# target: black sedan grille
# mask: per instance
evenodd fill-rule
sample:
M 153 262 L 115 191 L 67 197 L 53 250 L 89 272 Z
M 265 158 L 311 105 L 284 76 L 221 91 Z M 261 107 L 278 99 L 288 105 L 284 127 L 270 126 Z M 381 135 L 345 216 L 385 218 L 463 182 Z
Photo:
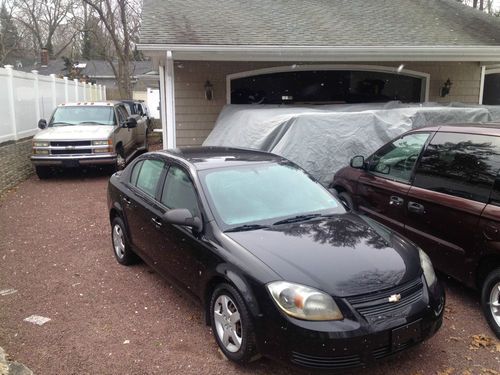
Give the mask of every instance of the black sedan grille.
M 384 290 L 376 293 L 365 294 L 347 298 L 347 301 L 362 315 L 368 319 L 376 318 L 383 315 L 396 312 L 409 306 L 422 299 L 423 295 L 423 284 L 421 278 L 415 280 L 393 288 Z M 392 296 L 400 296 L 400 300 L 396 302 L 390 302 L 389 299 Z
M 357 367 L 364 365 L 359 355 L 353 355 L 333 357 L 325 357 L 313 356 L 295 352 L 292 352 L 292 356 L 291 360 L 295 363 L 302 366 L 314 368 L 333 369 L 343 369 Z
M 52 146 L 62 147 L 71 146 L 89 146 L 91 145 L 91 141 L 53 141 L 49 143 Z

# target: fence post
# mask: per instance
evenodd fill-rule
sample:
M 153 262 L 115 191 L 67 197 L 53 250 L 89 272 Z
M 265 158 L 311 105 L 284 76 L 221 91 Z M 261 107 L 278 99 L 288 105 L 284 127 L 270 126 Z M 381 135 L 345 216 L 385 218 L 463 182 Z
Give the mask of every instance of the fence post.
M 54 109 L 56 108 L 57 104 L 57 99 L 56 94 L 57 96 L 56 89 L 56 75 L 54 74 L 50 74 L 51 79 L 52 97 L 52 105 Z
M 107 86 L 103 85 L 103 99 L 104 101 L 108 100 L 106 98 L 106 87 Z
M 74 78 L 76 79 L 73 79 L 74 85 L 75 98 L 75 102 L 78 102 L 79 100 L 78 83 L 78 79 Z
M 41 118 L 40 102 L 39 91 L 39 80 L 38 71 L 36 70 L 32 70 L 31 72 L 34 76 L 33 80 L 34 86 L 35 106 L 35 110 L 37 121 Z
M 68 81 L 68 77 L 64 76 L 63 79 L 64 79 L 65 91 L 65 103 L 69 102 L 69 92 Z
M 4 66 L 7 70 L 8 75 L 7 82 L 8 97 L 9 105 L 9 109 L 11 113 L 11 119 L 12 121 L 11 126 L 13 134 L 14 140 L 18 139 L 16 122 L 15 105 L 13 78 L 13 65 L 6 65 Z
M 85 82 L 83 82 L 83 101 L 86 102 L 87 100 L 87 83 Z

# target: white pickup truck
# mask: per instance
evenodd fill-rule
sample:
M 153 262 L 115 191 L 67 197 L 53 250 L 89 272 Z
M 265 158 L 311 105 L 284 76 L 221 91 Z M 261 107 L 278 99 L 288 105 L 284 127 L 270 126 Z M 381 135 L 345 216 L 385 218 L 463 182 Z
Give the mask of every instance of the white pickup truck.
M 131 158 L 139 151 L 147 151 L 148 146 L 146 121 L 138 116 L 129 116 L 123 103 L 115 101 L 102 102 L 70 103 L 58 105 L 48 122 L 44 119 L 39 120 L 38 127 L 42 130 L 33 137 L 33 152 L 30 158 L 40 179 L 50 177 L 53 167 L 77 167 L 85 165 L 110 165 L 117 169 L 122 169 Z

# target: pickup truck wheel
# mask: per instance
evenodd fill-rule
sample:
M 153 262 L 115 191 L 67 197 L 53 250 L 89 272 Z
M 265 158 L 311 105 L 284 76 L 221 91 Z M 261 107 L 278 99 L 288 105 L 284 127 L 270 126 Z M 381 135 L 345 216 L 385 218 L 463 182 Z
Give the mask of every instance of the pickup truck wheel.
M 116 171 L 122 170 L 125 168 L 126 164 L 125 154 L 123 149 L 122 147 L 118 147 L 116 151 L 117 154 L 117 158 L 115 168 Z
M 130 265 L 136 263 L 138 259 L 137 255 L 132 251 L 129 244 L 128 237 L 125 227 L 124 223 L 120 217 L 115 217 L 112 221 L 111 225 L 112 229 L 112 243 L 115 256 L 118 262 L 123 265 Z
M 500 267 L 490 272 L 483 284 L 481 294 L 481 299 L 482 309 L 488 323 L 497 337 L 500 338 Z
M 35 169 L 36 173 L 40 180 L 41 179 L 46 179 L 52 176 L 52 170 L 50 167 L 40 166 L 36 166 Z

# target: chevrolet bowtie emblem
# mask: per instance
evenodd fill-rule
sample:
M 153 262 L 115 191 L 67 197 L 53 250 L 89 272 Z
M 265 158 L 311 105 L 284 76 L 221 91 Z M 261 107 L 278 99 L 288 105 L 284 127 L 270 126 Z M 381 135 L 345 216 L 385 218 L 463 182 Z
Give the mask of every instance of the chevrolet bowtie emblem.
M 397 302 L 401 300 L 401 294 L 394 294 L 388 297 L 388 301 L 393 303 Z

